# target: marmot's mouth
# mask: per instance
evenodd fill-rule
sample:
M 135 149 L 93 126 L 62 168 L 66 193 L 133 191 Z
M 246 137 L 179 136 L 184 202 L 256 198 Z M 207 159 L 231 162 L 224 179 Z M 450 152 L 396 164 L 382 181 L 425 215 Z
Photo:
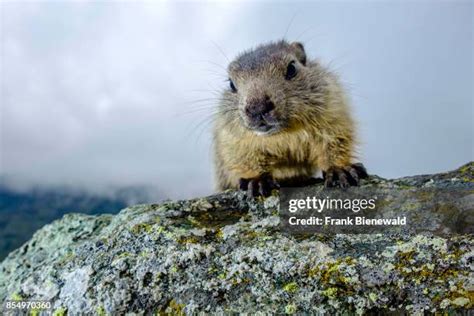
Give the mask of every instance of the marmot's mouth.
M 265 122 L 259 122 L 261 123 L 255 125 L 253 124 L 248 126 L 248 128 L 255 132 L 258 135 L 269 135 L 274 134 L 282 129 L 280 124 L 269 124 Z
M 266 113 L 260 113 L 252 115 L 243 115 L 242 120 L 243 118 L 244 125 L 250 130 L 254 132 L 258 135 L 267 135 L 274 134 L 281 130 L 282 126 L 281 122 L 277 117 L 274 111 Z

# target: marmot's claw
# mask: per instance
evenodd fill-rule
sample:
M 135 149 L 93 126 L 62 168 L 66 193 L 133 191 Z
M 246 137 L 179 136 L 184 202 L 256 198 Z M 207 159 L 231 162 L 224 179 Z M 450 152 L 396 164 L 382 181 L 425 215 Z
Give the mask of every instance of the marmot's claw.
M 333 187 L 340 186 L 341 188 L 345 188 L 351 185 L 349 183 L 348 177 L 345 172 L 343 168 L 334 167 L 329 169 L 324 173 L 325 182 L 325 186 L 328 187 Z
M 251 179 L 239 179 L 239 189 L 247 192 L 248 196 L 254 197 L 261 196 L 267 197 L 270 196 L 273 189 L 278 189 L 279 187 L 278 183 L 274 181 L 274 180 L 269 174 L 265 174 L 259 177 Z
M 361 179 L 369 177 L 367 171 L 365 167 L 362 163 L 356 163 L 354 164 L 353 164 L 349 167 L 356 170 L 358 175 Z
M 240 178 L 239 181 L 239 189 L 243 191 L 247 191 L 248 189 L 249 184 L 249 180 L 247 179 Z
M 326 187 L 334 187 L 338 186 L 342 188 L 346 188 L 350 186 L 356 186 L 359 184 L 359 180 L 368 177 L 367 171 L 366 170 L 362 163 L 356 163 L 344 168 L 333 167 L 322 173 L 324 177 Z

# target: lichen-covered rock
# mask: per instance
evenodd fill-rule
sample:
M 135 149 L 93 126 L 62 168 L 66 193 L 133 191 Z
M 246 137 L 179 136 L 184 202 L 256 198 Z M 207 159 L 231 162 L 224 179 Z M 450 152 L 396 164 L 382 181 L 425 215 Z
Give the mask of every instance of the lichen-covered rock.
M 393 190 L 405 190 L 408 198 L 396 200 L 398 204 L 381 205 L 377 212 L 395 212 L 399 209 L 420 210 L 427 196 L 414 197 L 411 188 L 443 188 L 464 190 L 463 197 L 448 205 L 458 205 L 419 212 L 420 227 L 429 222 L 434 227 L 453 226 L 452 218 L 463 215 L 463 234 L 454 234 L 449 229 L 445 235 L 435 235 L 428 229 L 424 234 L 292 235 L 280 229 L 279 200 L 276 195 L 263 200 L 247 199 L 243 193 L 231 191 L 200 199 L 165 203 L 158 205 L 139 205 L 125 209 L 116 215 L 89 216 L 72 213 L 38 231 L 29 242 L 10 254 L 0 265 L 0 301 L 36 299 L 50 300 L 57 315 L 94 314 L 98 315 L 168 313 L 177 314 L 246 312 L 250 313 L 307 314 L 350 314 L 402 312 L 415 313 L 435 312 L 462 313 L 474 307 L 474 240 L 469 225 L 473 222 L 474 197 L 474 162 L 448 173 L 387 180 L 373 176 L 354 189 L 361 193 L 376 188 L 389 194 Z

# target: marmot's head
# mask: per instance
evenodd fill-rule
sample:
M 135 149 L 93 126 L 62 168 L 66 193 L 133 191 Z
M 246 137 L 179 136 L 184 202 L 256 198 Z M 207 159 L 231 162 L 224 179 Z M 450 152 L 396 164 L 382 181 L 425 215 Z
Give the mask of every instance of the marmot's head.
M 291 43 L 280 41 L 259 46 L 252 50 L 247 51 L 238 56 L 228 67 L 229 87 L 224 96 L 224 103 L 234 115 L 238 114 L 241 124 L 260 135 L 268 135 L 276 133 L 295 124 L 309 114 L 308 110 L 317 106 L 323 101 L 322 82 L 319 74 L 322 70 L 316 63 L 312 62 L 310 67 L 307 62 L 307 58 L 303 45 L 297 42 Z

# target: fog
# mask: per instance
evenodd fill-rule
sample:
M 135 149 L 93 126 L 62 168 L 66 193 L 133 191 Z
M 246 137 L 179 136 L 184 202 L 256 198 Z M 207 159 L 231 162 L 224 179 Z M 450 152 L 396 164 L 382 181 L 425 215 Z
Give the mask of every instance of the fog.
M 216 91 L 227 88 L 225 68 L 228 62 L 241 51 L 261 43 L 282 38 L 303 42 L 310 58 L 317 58 L 339 74 L 348 91 L 359 127 L 360 157 L 370 172 L 386 178 L 443 171 L 455 168 L 474 158 L 473 67 L 473 3 L 469 1 L 406 1 L 268 2 L 216 3 L 194 2 L 101 2 L 1 2 L 0 125 L 0 175 L 14 187 L 25 188 L 32 185 L 51 186 L 77 186 L 98 192 L 115 187 L 144 185 L 155 188 L 162 195 L 173 199 L 212 193 L 212 162 L 210 132 L 212 107 L 216 104 Z

